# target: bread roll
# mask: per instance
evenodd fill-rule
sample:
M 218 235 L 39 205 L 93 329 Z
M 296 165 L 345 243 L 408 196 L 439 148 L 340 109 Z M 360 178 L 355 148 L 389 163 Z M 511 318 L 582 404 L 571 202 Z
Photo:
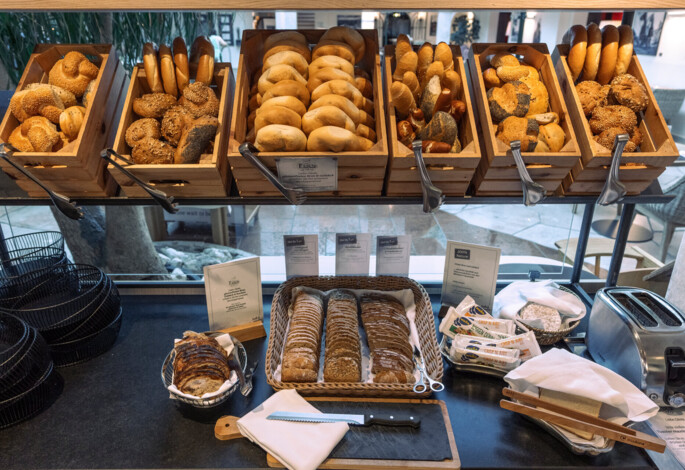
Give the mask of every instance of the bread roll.
M 361 77 L 365 78 L 370 81 L 371 81 L 371 77 L 367 71 L 358 66 L 355 66 L 354 70 L 354 74 L 355 78 L 357 77 Z
M 400 34 L 397 38 L 395 49 L 395 63 L 398 64 L 400 63 L 402 57 L 406 54 L 413 51 L 412 45 L 408 37 L 404 34 Z
M 301 117 L 297 112 L 282 106 L 271 106 L 264 110 L 258 110 L 255 120 L 254 128 L 257 133 L 262 128 L 268 125 L 275 124 L 279 124 L 291 126 L 299 129 L 301 126 Z
M 600 84 L 604 85 L 609 83 L 613 77 L 616 67 L 618 55 L 618 43 L 620 35 L 617 28 L 612 25 L 607 25 L 603 28 L 602 35 L 602 49 L 599 67 L 596 79 Z
M 282 31 L 280 32 L 276 32 L 270 35 L 265 39 L 264 44 L 264 50 L 268 50 L 277 45 L 283 43 L 298 43 L 308 47 L 308 42 L 305 36 L 299 32 L 293 31 Z
M 183 131 L 174 155 L 174 164 L 195 164 L 199 162 L 202 154 L 208 146 L 215 138 L 219 122 L 216 117 L 204 115 L 192 121 Z
M 99 67 L 93 63 L 82 53 L 75 51 L 65 53 L 64 58 L 60 59 L 53 65 L 48 74 L 48 78 L 49 84 L 62 88 L 74 94 L 76 98 L 82 98 L 91 82 L 97 78 L 99 74 Z
M 356 30 L 343 26 L 337 26 L 331 28 L 322 35 L 321 39 L 322 41 L 329 40 L 341 42 L 348 44 L 355 51 L 355 64 L 362 60 L 366 51 L 366 45 L 364 37 Z
M 251 112 L 257 109 L 261 106 L 262 100 L 262 95 L 258 93 L 256 94 L 255 94 L 251 97 L 250 98 L 248 102 L 248 108 L 249 112 Z
M 156 46 L 152 43 L 145 43 L 143 47 L 143 61 L 146 79 L 152 93 L 164 93 L 164 88 L 161 79 L 158 62 Z
M 421 99 L 420 106 L 426 120 L 430 121 L 432 117 L 436 102 L 442 91 L 442 87 L 440 83 L 440 77 L 436 75 L 432 77 L 424 88 Z
M 175 97 L 178 97 L 178 89 L 176 79 L 176 73 L 171 49 L 166 45 L 162 44 L 159 48 L 159 62 L 163 86 L 166 93 Z
M 321 69 L 315 74 L 311 74 L 307 83 L 307 89 L 311 92 L 323 83 L 332 80 L 344 80 L 356 86 L 355 78 L 342 70 L 330 67 L 325 68 Z
M 451 93 L 451 98 L 454 99 L 458 96 L 461 90 L 462 85 L 462 81 L 459 73 L 454 70 L 449 70 L 445 72 L 445 73 L 441 81 L 441 86 L 445 89 L 449 89 Z
M 491 88 L 502 86 L 503 82 L 502 82 L 497 74 L 496 69 L 491 67 L 486 69 L 483 73 L 483 79 L 486 90 L 488 90 Z
M 203 36 L 198 36 L 193 43 L 191 47 L 190 62 L 197 69 L 195 81 L 203 83 L 208 86 L 212 84 L 214 73 L 214 56 L 215 52 L 212 44 L 209 39 Z
M 376 141 L 376 134 L 374 130 L 363 124 L 359 124 L 356 129 L 356 134 L 361 137 L 363 137 L 370 140 L 374 142 Z
M 310 101 L 310 94 L 306 86 L 297 81 L 291 80 L 283 80 L 272 86 L 263 96 L 262 101 L 265 102 L 274 97 L 281 96 L 293 96 L 300 100 L 305 106 L 308 106 Z
M 153 118 L 145 118 L 134 121 L 128 128 L 125 133 L 125 140 L 129 147 L 133 148 L 141 141 L 146 138 L 160 139 L 161 135 L 159 121 Z
M 190 74 L 189 69 L 187 47 L 182 37 L 176 37 L 173 42 L 173 51 L 177 86 L 179 91 L 182 92 L 189 83 Z
M 308 63 L 302 55 L 296 52 L 290 51 L 282 51 L 272 55 L 266 59 L 264 61 L 262 69 L 264 72 L 276 65 L 288 65 L 294 68 L 301 75 L 306 79 L 308 76 Z
M 352 151 L 367 151 L 373 146 L 373 142 L 367 139 L 358 136 L 349 130 L 338 127 L 330 126 L 325 126 L 314 129 L 307 139 L 307 151 L 337 152 Z
M 318 71 L 324 68 L 333 68 L 341 70 L 353 77 L 354 75 L 354 68 L 353 64 L 342 58 L 337 56 L 330 55 L 328 56 L 320 56 L 309 65 L 309 70 L 310 76 L 316 75 Z
M 370 100 L 373 100 L 373 87 L 372 82 L 364 77 L 358 76 L 354 78 L 355 84 L 357 88 L 361 92 L 363 96 Z M 417 84 L 418 86 L 418 81 Z
M 416 102 L 410 89 L 403 83 L 398 81 L 392 83 L 390 90 L 391 102 L 394 106 L 397 112 L 399 119 L 404 119 L 409 116 L 409 113 L 416 108 Z
M 149 94 L 145 94 L 138 98 L 135 98 L 133 102 L 133 109 L 136 114 L 142 117 L 153 118 L 161 118 L 166 111 L 177 104 L 176 98 L 170 95 L 163 93 L 151 93 Z
M 303 132 L 298 128 L 290 126 L 278 124 L 272 124 L 261 128 L 256 134 L 255 145 L 260 151 L 267 152 L 291 152 L 304 151 L 307 146 L 307 138 Z
M 440 42 L 435 48 L 434 56 L 434 60 L 442 62 L 445 71 L 454 70 L 453 54 L 451 49 L 449 45 L 444 42 Z
M 258 93 L 264 96 L 271 87 L 280 82 L 287 80 L 295 81 L 298 82 L 304 86 L 307 84 L 307 80 L 292 66 L 285 64 L 279 64 L 271 67 L 262 74 L 258 81 Z
M 376 129 L 376 123 L 374 118 L 363 110 L 359 110 L 359 120 L 358 124 L 363 124 L 372 129 Z
M 311 60 L 311 52 L 308 46 L 298 42 L 292 41 L 283 41 L 272 47 L 264 50 L 266 51 L 263 56 L 263 62 L 267 61 L 271 56 L 279 53 L 285 51 L 290 51 L 295 52 L 303 56 L 304 59 L 309 63 Z
M 402 56 L 396 64 L 395 69 L 393 76 L 393 80 L 402 80 L 405 72 L 416 72 L 417 66 L 418 56 L 416 52 L 412 51 L 408 51 Z
M 590 23 L 587 27 L 587 44 L 585 62 L 583 68 L 582 80 L 595 80 L 599 66 L 602 47 L 602 33 L 598 26 L 594 23 Z
M 8 139 L 9 143 L 21 152 L 51 152 L 53 147 L 59 142 L 60 138 L 55 125 L 46 118 L 42 116 L 33 116 L 28 118 L 20 125 L 13 130 Z
M 299 114 L 301 117 L 305 114 L 307 110 L 305 106 L 298 98 L 291 96 L 279 96 L 271 98 L 267 101 L 262 101 L 261 105 L 258 109 L 258 111 L 263 111 L 273 106 L 283 106 L 292 110 Z
M 86 112 L 86 108 L 79 106 L 73 106 L 64 110 L 59 117 L 59 124 L 61 130 L 70 141 L 76 139 L 80 131 L 80 129 L 83 123 Z
M 179 99 L 178 103 L 188 109 L 195 118 L 207 115 L 211 116 L 218 117 L 220 102 L 213 89 L 202 82 L 195 81 L 184 89 L 183 96 Z
M 557 123 L 551 123 L 546 125 L 540 126 L 538 138 L 540 142 L 544 142 L 551 152 L 559 152 L 563 147 L 565 139 L 565 134 L 562 128 Z
M 622 25 L 618 27 L 619 37 L 618 53 L 616 67 L 614 73 L 614 77 L 627 73 L 628 68 L 632 59 L 633 51 L 633 33 L 632 28 L 628 25 Z
M 307 136 L 314 130 L 320 127 L 327 126 L 333 126 L 343 128 L 352 132 L 356 131 L 354 123 L 346 113 L 335 106 L 327 105 L 308 111 L 302 118 L 302 129 Z
M 430 81 L 432 77 L 437 76 L 439 77 L 439 81 L 441 82 L 444 76 L 444 67 L 441 61 L 435 61 L 430 65 L 426 71 L 422 85 L 423 89 Z
M 490 65 L 495 68 L 502 66 L 516 66 L 521 65 L 519 61 L 513 54 L 506 52 L 502 52 L 495 54 L 489 58 Z
M 416 100 L 420 99 L 421 89 L 418 78 L 414 72 L 408 71 L 403 75 L 402 81 L 412 92 L 415 99 Z
M 368 125 L 366 119 L 363 122 L 361 119 L 363 111 L 361 111 L 348 99 L 339 95 L 329 94 L 322 97 L 312 103 L 309 109 L 310 111 L 320 107 L 329 105 L 334 106 L 340 109 L 348 115 L 355 125 L 355 126 L 361 123 Z
M 426 42 L 419 48 L 418 54 L 417 77 L 422 84 L 426 72 L 429 66 L 433 63 L 434 59 L 434 52 L 433 47 L 430 43 Z
M 355 63 L 355 54 L 352 48 L 348 44 L 334 41 L 320 41 L 314 49 L 312 53 L 312 59 L 316 59 L 322 56 L 330 55 L 337 56 L 351 63 Z
M 585 63 L 587 47 L 588 37 L 586 28 L 581 25 L 573 25 L 569 31 L 569 45 L 570 49 L 567 59 L 568 66 L 571 71 L 574 82 L 578 79 Z
M 335 94 L 346 97 L 356 105 L 360 109 L 362 109 L 368 113 L 373 113 L 373 103 L 362 96 L 361 92 L 353 85 L 343 80 L 332 80 L 322 84 L 313 91 L 310 98 L 315 101 L 321 97 L 328 94 Z
M 254 124 L 256 117 L 257 110 L 254 110 L 248 115 L 247 120 L 247 128 L 253 130 L 254 132 Z

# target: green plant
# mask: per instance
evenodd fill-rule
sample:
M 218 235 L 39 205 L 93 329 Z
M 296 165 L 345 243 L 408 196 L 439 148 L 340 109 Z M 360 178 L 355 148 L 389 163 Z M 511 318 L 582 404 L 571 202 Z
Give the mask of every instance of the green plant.
M 468 45 L 479 39 L 480 23 L 476 17 L 469 20 L 467 15 L 461 15 L 453 19 L 452 24 L 452 31 L 450 37 L 450 41 L 452 44 L 463 45 Z
M 30 54 L 37 43 L 113 43 L 126 70 L 130 73 L 134 65 L 141 61 L 141 53 L 143 42 L 170 43 L 174 37 L 181 36 L 189 43 L 198 35 L 208 35 L 216 23 L 218 14 L 211 12 L 127 13 L 0 13 L 0 35 L 6 44 L 0 50 L 0 61 L 5 67 L 11 80 L 14 84 L 18 83 Z

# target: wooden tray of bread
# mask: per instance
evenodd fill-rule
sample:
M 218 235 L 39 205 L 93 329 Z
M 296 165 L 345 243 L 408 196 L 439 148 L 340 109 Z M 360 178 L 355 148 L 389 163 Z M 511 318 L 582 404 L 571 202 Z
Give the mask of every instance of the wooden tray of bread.
M 189 60 L 185 44 L 180 37 L 174 41 L 174 59 L 169 47 L 161 46 L 159 56 L 164 55 L 168 65 L 166 71 L 164 61 L 159 60 L 160 71 L 150 67 L 150 61 L 134 67 L 113 149 L 127 160 L 116 159 L 126 169 L 149 185 L 173 197 L 226 197 L 230 191 L 231 177 L 226 159 L 227 131 L 231 117 L 231 107 L 235 84 L 230 63 L 214 63 L 213 49 L 206 38 L 200 37 L 194 41 Z M 110 163 L 109 169 L 128 197 L 150 197 L 148 193 Z M 146 142 L 134 143 L 135 135 L 147 135 L 151 132 L 150 148 Z M 146 98 L 154 96 L 164 98 L 164 103 L 145 103 Z M 156 60 L 156 51 L 149 48 L 143 58 L 148 61 L 148 56 Z M 202 143 L 203 150 L 196 149 L 195 138 Z M 186 118 L 183 108 L 189 110 L 190 116 Z M 148 80 L 148 72 L 156 79 Z M 208 128 L 210 136 L 202 130 Z M 199 58 L 193 57 L 195 49 Z M 156 129 L 148 130 L 149 124 Z M 212 48 L 205 51 L 202 47 Z M 183 124 L 177 124 L 183 118 Z M 139 125 L 143 130 L 136 129 Z
M 126 74 L 111 45 L 105 44 L 38 44 L 30 57 L 7 112 L 0 125 L 0 142 L 9 143 L 23 151 L 13 153 L 12 160 L 21 165 L 53 190 L 71 197 L 104 197 L 114 195 L 118 186 L 106 171 L 106 165 L 99 155 L 101 150 L 112 143 L 122 104 L 125 85 L 127 81 Z M 38 186 L 1 159 L 0 167 L 33 197 L 46 198 L 46 193 Z M 45 136 L 44 141 L 27 137 L 32 127 L 43 130 L 31 132 Z
M 582 160 L 577 163 L 564 181 L 564 194 L 600 194 L 608 176 L 616 124 L 620 124 L 618 120 L 601 122 L 602 114 L 596 109 L 623 111 L 628 117 L 625 131 L 632 138 L 623 153 L 618 177 L 625 186 L 628 194 L 640 194 L 680 155 L 637 57 L 633 52 L 633 33 L 629 25 L 605 27 L 602 32 L 595 24 L 588 26 L 576 25 L 569 30 L 568 43 L 558 45 L 552 53 L 560 85 L 566 101 L 582 153 Z M 570 66 L 569 62 L 570 44 L 574 47 Z M 603 36 L 608 39 L 603 47 Z
M 353 30 L 337 27 L 330 30 L 302 30 L 294 31 L 244 30 L 237 76 L 237 87 L 229 140 L 228 159 L 240 196 L 280 196 L 278 190 L 239 153 L 239 146 L 246 141 L 254 142 L 260 151 L 257 156 L 273 173 L 277 173 L 277 159 L 318 158 L 337 157 L 337 190 L 310 192 L 308 196 L 381 196 L 389 153 L 385 122 L 378 38 L 375 30 Z M 260 133 L 255 130 L 272 125 Z M 264 106 L 273 97 L 278 99 Z M 313 111 L 326 106 L 325 111 Z M 258 112 L 263 115 L 257 121 Z M 266 68 L 263 59 L 267 56 Z M 334 81 L 333 87 L 326 84 Z
M 450 100 L 441 100 L 442 110 L 451 111 L 458 119 L 456 136 L 458 144 L 440 141 L 442 153 L 423 151 L 423 157 L 432 182 L 448 196 L 464 196 L 481 158 L 481 154 L 465 69 L 460 47 L 442 43 L 436 48 L 429 43 L 411 47 L 406 36 L 402 35 L 398 39 L 398 48 L 393 45 L 386 46 L 384 70 L 388 132 L 391 153 L 386 184 L 387 196 L 422 195 L 420 179 L 410 141 L 416 139 L 430 140 L 431 136 L 422 133 L 431 120 L 425 118 L 425 112 L 435 107 L 438 97 L 433 93 L 426 93 L 430 79 L 425 74 L 430 71 L 440 77 L 440 93 L 445 86 L 452 85 Z M 401 98 L 406 94 L 406 100 L 416 106 L 411 117 L 406 104 L 400 103 L 400 110 L 393 102 L 391 90 L 395 81 L 411 85 L 411 98 L 405 89 L 396 84 L 395 94 Z M 399 58 L 403 65 L 397 71 L 398 51 L 403 51 Z M 410 51 L 416 52 L 403 60 L 401 56 Z M 437 64 L 431 68 L 431 64 L 438 61 L 442 64 L 442 69 Z M 437 130 L 443 139 L 441 129 L 434 125 Z M 426 146 L 426 150 L 435 149 L 435 146 Z M 401 136 L 397 125 L 403 126 Z M 459 101 L 452 105 L 453 100 Z
M 443 373 L 442 361 L 436 337 L 433 311 L 428 295 L 421 285 L 408 278 L 389 276 L 374 277 L 358 276 L 338 277 L 303 277 L 290 279 L 281 285 L 274 296 L 271 312 L 271 326 L 265 365 L 267 381 L 275 390 L 297 389 L 300 394 L 347 396 L 403 396 L 418 397 L 430 395 L 431 390 L 421 393 L 414 393 L 415 373 L 409 334 L 409 322 L 404 305 L 388 294 L 358 291 L 392 291 L 411 290 L 415 307 L 415 324 L 418 335 L 419 348 L 426 365 L 426 370 L 432 379 L 440 381 Z M 325 298 L 316 294 L 311 289 L 329 293 Z M 370 355 L 372 364 L 371 369 L 364 365 Z M 294 297 L 292 291 L 299 287 Z
M 560 188 L 562 180 L 580 160 L 580 151 L 546 44 L 501 44 L 473 44 L 469 53 L 468 65 L 473 89 L 473 102 L 478 111 L 486 159 L 482 158 L 473 181 L 476 195 L 522 195 L 521 182 L 517 175 L 514 179 L 515 163 L 508 142 L 520 139 L 523 159 L 533 180 L 546 188 L 549 194 Z

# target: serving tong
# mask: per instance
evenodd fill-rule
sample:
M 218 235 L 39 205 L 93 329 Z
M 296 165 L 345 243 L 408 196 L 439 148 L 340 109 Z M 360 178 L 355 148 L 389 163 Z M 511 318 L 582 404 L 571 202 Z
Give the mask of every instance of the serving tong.
M 258 170 L 282 193 L 284 197 L 294 205 L 301 205 L 307 198 L 305 191 L 299 188 L 283 183 L 271 172 L 267 166 L 263 164 L 255 154 L 258 153 L 258 149 L 252 144 L 248 142 L 244 142 L 239 147 L 239 151 L 244 158 L 249 162 Z
M 437 211 L 441 206 L 445 200 L 445 196 L 441 189 L 432 184 L 422 154 L 422 140 L 415 140 L 412 144 L 417 167 L 418 168 L 421 181 L 421 186 L 423 197 L 423 213 L 431 213 Z
M 414 385 L 412 390 L 416 393 L 422 393 L 426 392 L 430 389 L 431 391 L 438 392 L 444 390 L 444 384 L 431 378 L 426 371 L 426 367 L 425 362 L 419 350 L 415 344 L 413 347 L 413 359 L 420 376 L 416 383 Z M 428 385 L 425 384 L 427 380 Z
M 533 206 L 545 199 L 546 195 L 546 189 L 541 185 L 533 181 L 527 169 L 521 153 L 521 143 L 518 139 L 510 142 L 511 151 L 514 158 L 522 185 L 523 197 L 523 202 L 525 206 Z
M 629 140 L 629 134 L 620 134 L 615 137 L 613 150 L 611 164 L 608 176 L 604 186 L 597 200 L 597 204 L 604 206 L 618 202 L 624 198 L 627 192 L 625 186 L 620 182 L 619 177 L 620 160 L 626 145 Z

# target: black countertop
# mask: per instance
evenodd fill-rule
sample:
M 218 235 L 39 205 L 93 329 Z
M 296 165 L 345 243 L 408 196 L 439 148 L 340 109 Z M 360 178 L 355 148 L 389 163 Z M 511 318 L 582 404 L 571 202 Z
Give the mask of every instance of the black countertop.
M 266 382 L 264 368 L 267 339 L 263 338 L 244 343 L 250 363 L 259 358 L 253 393 L 247 398 L 237 393 L 218 409 L 207 414 L 180 408 L 170 400 L 160 378 L 161 366 L 173 343 L 185 330 L 205 331 L 208 325 L 204 296 L 124 296 L 124 317 L 119 339 L 110 351 L 84 364 L 59 370 L 65 381 L 63 393 L 52 406 L 33 419 L 0 432 L 0 469 L 73 468 L 266 468 L 266 452 L 247 440 L 221 441 L 215 439 L 213 429 L 216 419 L 223 415 L 243 415 L 265 400 L 273 391 Z M 433 396 L 446 402 L 463 468 L 582 468 L 586 467 L 655 468 L 645 451 L 618 443 L 612 452 L 596 457 L 575 455 L 555 438 L 523 417 L 498 407 L 504 380 L 445 369 L 445 390 Z M 265 296 L 265 318 L 267 329 L 271 298 Z M 434 308 L 439 307 L 439 300 L 434 298 Z

